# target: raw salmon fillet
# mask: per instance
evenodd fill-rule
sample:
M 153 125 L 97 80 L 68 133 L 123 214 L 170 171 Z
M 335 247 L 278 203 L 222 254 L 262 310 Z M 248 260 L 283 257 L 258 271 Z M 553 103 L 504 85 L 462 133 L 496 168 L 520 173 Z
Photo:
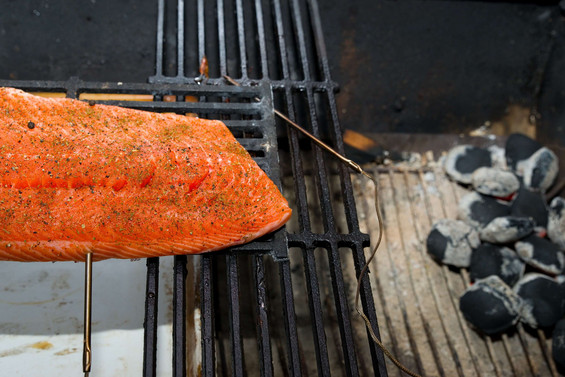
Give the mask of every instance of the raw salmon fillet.
M 29 261 L 84 261 L 86 252 L 92 252 L 95 261 L 110 258 L 134 258 L 207 252 L 247 242 L 279 228 L 289 219 L 291 212 L 287 202 L 275 185 L 251 158 L 222 122 L 188 117 L 172 114 L 160 114 L 104 105 L 94 105 L 77 100 L 41 98 L 13 88 L 0 88 L 0 260 Z

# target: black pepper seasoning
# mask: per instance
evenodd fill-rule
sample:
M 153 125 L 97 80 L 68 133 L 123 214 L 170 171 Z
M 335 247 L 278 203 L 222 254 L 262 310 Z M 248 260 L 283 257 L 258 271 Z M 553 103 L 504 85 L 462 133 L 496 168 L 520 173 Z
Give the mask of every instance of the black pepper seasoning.
M 35 123 L 31 121 L 29 121 L 27 125 L 29 129 L 34 129 L 35 127 Z

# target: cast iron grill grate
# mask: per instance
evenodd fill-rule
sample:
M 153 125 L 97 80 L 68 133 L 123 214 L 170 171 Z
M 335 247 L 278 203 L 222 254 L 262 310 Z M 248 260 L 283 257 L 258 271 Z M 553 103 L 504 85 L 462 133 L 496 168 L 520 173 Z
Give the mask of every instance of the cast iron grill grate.
M 343 145 L 334 94 L 338 86 L 331 80 L 317 5 L 316 1 L 226 1 L 206 2 L 202 0 L 169 2 L 159 0 L 156 49 L 156 72 L 148 81 L 155 83 L 193 83 L 199 80 L 199 65 L 206 56 L 210 77 L 205 84 L 225 85 L 223 75 L 229 75 L 245 87 L 267 82 L 273 89 L 275 107 L 307 127 L 315 136 L 328 138 L 337 150 L 343 154 Z M 321 249 L 328 261 L 340 343 L 338 352 L 343 374 L 358 375 L 369 368 L 377 375 L 386 375 L 382 354 L 372 342 L 364 341 L 361 346 L 369 349 L 371 366 L 359 365 L 358 344 L 352 326 L 352 310 L 348 301 L 346 285 L 355 283 L 345 281 L 340 258 L 352 258 L 357 273 L 365 262 L 363 251 L 369 244 L 368 236 L 359 231 L 351 183 L 346 168 L 329 164 L 322 151 L 308 143 L 306 148 L 311 150 L 308 161 L 303 160 L 304 141 L 294 129 L 288 129 L 284 123 L 277 122 L 277 133 L 288 148 L 287 154 L 280 152 L 282 163 L 289 161 L 283 175 L 289 175 L 293 182 L 295 215 L 298 219 L 297 229 L 288 233 L 288 246 L 297 249 L 302 256 L 311 327 L 318 375 L 331 375 L 331 363 L 324 321 L 328 322 L 321 296 L 316 250 Z M 202 373 L 208 376 L 215 375 L 216 355 L 214 336 L 221 337 L 218 333 L 227 330 L 231 348 L 231 375 L 245 375 L 244 354 L 242 349 L 240 307 L 237 299 L 238 275 L 236 255 L 230 254 L 225 261 L 229 293 L 228 308 L 228 329 L 211 320 L 214 315 L 213 295 L 214 270 L 213 265 L 215 256 L 204 256 L 202 262 Z M 282 319 L 286 337 L 286 375 L 301 375 L 306 369 L 298 329 L 289 259 L 277 259 L 280 284 Z M 273 375 L 272 350 L 267 323 L 269 310 L 256 311 L 258 355 L 261 375 Z M 252 261 L 258 308 L 267 303 L 262 283 L 265 266 L 259 257 Z M 366 278 L 362 290 L 361 301 L 374 327 L 378 330 L 371 289 Z M 334 210 L 331 167 L 337 177 L 339 194 L 343 202 L 341 211 Z M 345 218 L 345 231 L 340 231 L 336 215 Z M 311 180 L 315 189 L 314 195 L 306 189 Z M 344 255 L 342 247 L 348 250 Z
M 196 264 L 193 257 L 177 256 L 174 262 L 173 315 L 173 373 L 176 377 L 199 372 L 204 376 L 225 375 L 299 376 L 311 374 L 324 375 L 387 375 L 382 353 L 369 337 L 360 320 L 354 317 L 352 303 L 356 280 L 348 271 L 353 269 L 357 275 L 365 262 L 364 249 L 369 246 L 369 236 L 360 232 L 348 168 L 334 161 L 296 131 L 274 117 L 273 108 L 282 111 L 343 154 L 344 150 L 335 98 L 338 86 L 331 80 L 316 0 L 269 1 L 265 0 L 170 1 L 159 0 L 157 9 L 156 70 L 146 84 L 84 82 L 75 78 L 63 82 L 35 81 L 1 81 L 0 85 L 18 87 L 31 92 L 56 92 L 75 99 L 96 100 L 95 94 L 133 94 L 132 101 L 96 101 L 157 112 L 194 113 L 202 117 L 223 120 L 236 137 L 287 196 L 294 211 L 292 224 L 272 235 L 244 246 L 201 257 Z M 145 301 L 144 376 L 156 376 L 159 258 L 149 258 L 147 262 L 147 287 Z M 378 335 L 378 326 L 369 279 L 365 275 L 361 291 L 361 303 Z M 204 55 L 208 59 L 210 79 L 199 77 L 199 66 Z M 193 325 L 194 318 L 187 308 L 199 310 L 200 326 Z M 222 75 L 229 75 L 243 86 L 237 87 L 228 85 Z M 199 329 L 196 343 L 188 341 L 195 329 Z M 201 354 L 200 360 L 191 360 L 196 350 Z M 199 292 L 191 285 L 195 280 L 200 286 Z M 297 288 L 297 275 L 303 292 Z

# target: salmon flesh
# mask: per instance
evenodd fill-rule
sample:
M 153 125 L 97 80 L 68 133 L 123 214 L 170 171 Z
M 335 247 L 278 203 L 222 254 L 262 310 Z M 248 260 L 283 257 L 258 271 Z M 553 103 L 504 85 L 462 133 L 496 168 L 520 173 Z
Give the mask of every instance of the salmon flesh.
M 29 261 L 84 261 L 86 253 L 92 252 L 95 261 L 110 258 L 140 258 L 169 255 L 204 253 L 248 242 L 281 227 L 290 217 L 291 209 L 279 190 L 237 141 L 222 122 L 188 117 L 174 114 L 162 114 L 89 103 L 70 99 L 41 98 L 13 88 L 0 88 L 0 260 Z

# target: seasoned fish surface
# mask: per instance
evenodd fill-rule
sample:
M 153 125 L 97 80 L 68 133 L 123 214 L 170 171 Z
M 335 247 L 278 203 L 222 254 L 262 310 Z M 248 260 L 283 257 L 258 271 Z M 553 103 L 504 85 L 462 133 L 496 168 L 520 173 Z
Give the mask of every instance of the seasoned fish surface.
M 111 258 L 134 258 L 207 252 L 250 241 L 280 227 L 289 219 L 291 212 L 287 202 L 278 189 L 231 134 L 222 122 L 193 118 L 172 114 L 160 114 L 104 105 L 92 105 L 78 100 L 41 98 L 13 88 L 0 88 L 0 260 L 35 261 L 83 261 L 86 252 L 92 252 L 95 260 Z

